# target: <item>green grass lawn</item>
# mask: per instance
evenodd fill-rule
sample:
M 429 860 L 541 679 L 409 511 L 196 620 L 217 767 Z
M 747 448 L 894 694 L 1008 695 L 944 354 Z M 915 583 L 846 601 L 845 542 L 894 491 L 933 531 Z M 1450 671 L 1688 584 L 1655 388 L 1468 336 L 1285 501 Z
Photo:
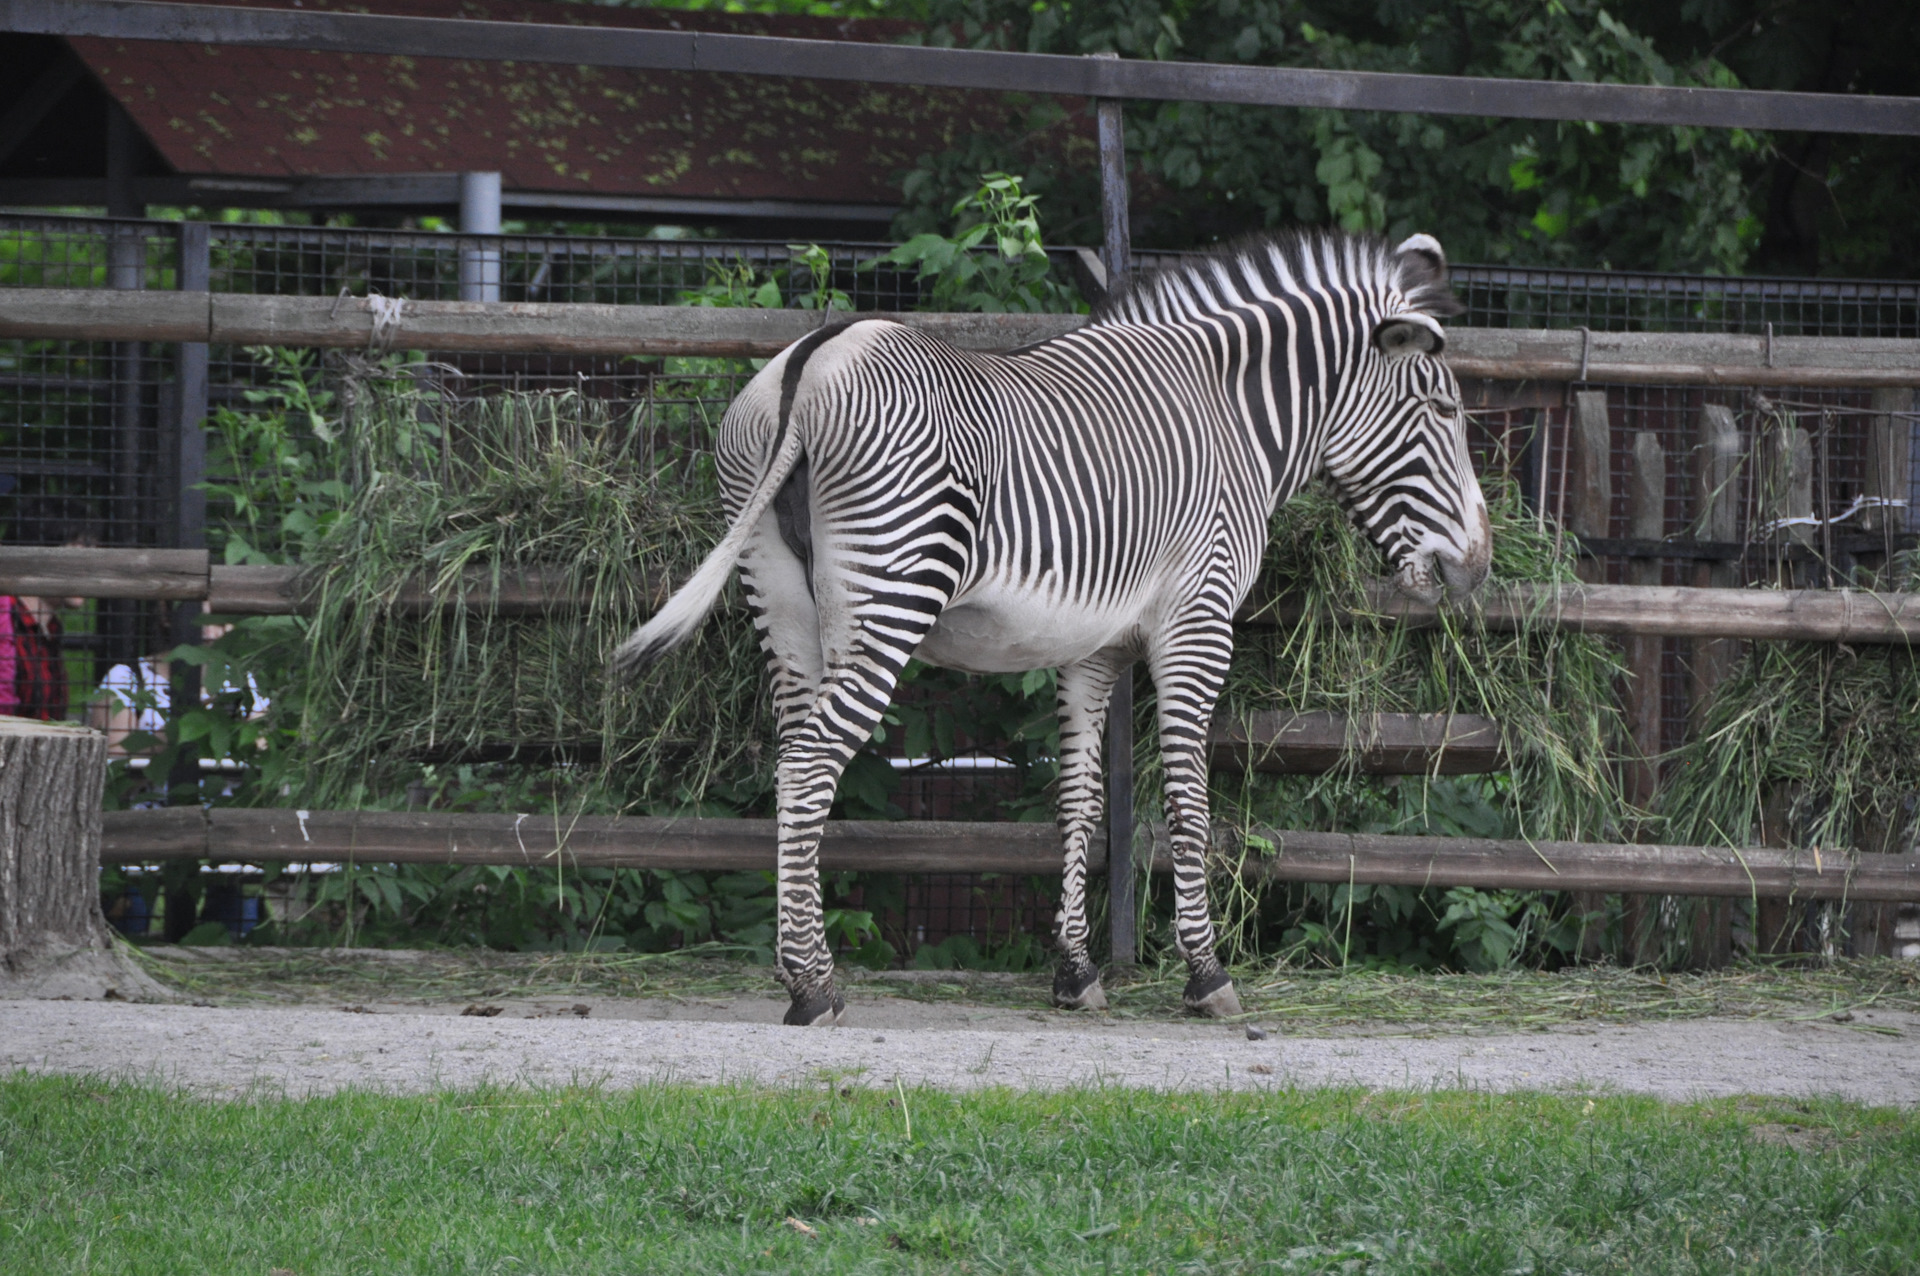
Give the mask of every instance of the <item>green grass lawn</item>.
M 399 1098 L 352 1095 L 305 1101 L 210 1102 L 152 1089 L 16 1075 L 0 1081 L 0 1270 L 9 1273 L 385 1273 L 896 1272 L 1780 1272 L 1911 1273 L 1920 1270 L 1920 1115 L 1831 1103 L 1728 1102 L 1673 1106 L 1646 1099 L 1332 1092 L 1180 1096 L 1108 1090 L 1056 1094 L 750 1090 L 661 1086 L 620 1093 L 497 1090 Z

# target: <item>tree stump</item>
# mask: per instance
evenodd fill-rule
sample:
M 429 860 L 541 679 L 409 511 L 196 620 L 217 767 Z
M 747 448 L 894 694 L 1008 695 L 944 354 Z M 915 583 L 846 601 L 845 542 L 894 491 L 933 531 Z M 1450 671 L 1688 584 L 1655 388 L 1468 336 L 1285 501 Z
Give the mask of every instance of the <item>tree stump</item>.
M 99 733 L 70 724 L 0 716 L 0 997 L 160 999 L 165 992 L 116 947 L 99 906 L 99 871 L 107 739 Z

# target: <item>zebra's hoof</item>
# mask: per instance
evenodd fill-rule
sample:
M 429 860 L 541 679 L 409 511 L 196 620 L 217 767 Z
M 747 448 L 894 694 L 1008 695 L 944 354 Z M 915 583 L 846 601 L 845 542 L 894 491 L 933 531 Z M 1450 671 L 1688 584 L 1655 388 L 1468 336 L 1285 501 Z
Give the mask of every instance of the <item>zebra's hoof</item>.
M 1066 1010 L 1105 1010 L 1108 1004 L 1100 982 L 1098 969 L 1089 965 L 1083 972 L 1064 967 L 1056 973 L 1052 994 L 1053 1006 Z
M 843 999 L 835 993 L 807 999 L 795 999 L 783 1019 L 783 1024 L 787 1026 L 816 1027 L 838 1027 L 845 1019 L 845 1004 Z
M 1202 1017 L 1227 1018 L 1241 1015 L 1242 1007 L 1231 981 L 1224 971 L 1219 971 L 1205 978 L 1196 976 L 1190 980 L 1183 993 L 1183 1001 L 1189 1012 Z

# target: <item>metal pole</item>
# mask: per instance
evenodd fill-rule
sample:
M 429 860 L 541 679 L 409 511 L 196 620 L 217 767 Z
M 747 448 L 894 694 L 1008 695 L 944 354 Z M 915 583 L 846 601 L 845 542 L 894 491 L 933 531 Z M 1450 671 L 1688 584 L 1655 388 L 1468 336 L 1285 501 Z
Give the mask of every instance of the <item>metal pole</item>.
M 1108 289 L 1118 288 L 1130 272 L 1131 264 L 1128 186 L 1124 146 L 1123 103 L 1116 99 L 1100 99 L 1097 105 L 1097 124 L 1102 200 L 1103 262 L 1107 272 Z M 1093 57 L 1118 58 L 1116 53 L 1099 53 Z
M 465 172 L 460 175 L 460 230 L 463 235 L 498 235 L 502 227 L 502 181 L 500 172 Z M 497 244 L 463 244 L 460 249 L 460 299 L 495 302 L 500 301 L 501 259 Z
M 1109 909 L 1111 960 L 1115 965 L 1131 965 L 1138 960 L 1136 877 L 1133 855 L 1134 834 L 1133 771 L 1133 670 L 1131 664 L 1119 674 L 1108 707 L 1106 750 Z M 1128 188 L 1124 147 L 1123 108 L 1120 100 L 1100 99 L 1097 108 L 1104 263 L 1109 292 L 1123 287 L 1131 265 Z M 1105 52 L 1094 57 L 1117 58 L 1117 53 Z
M 208 411 L 209 347 L 206 343 L 182 343 L 178 349 L 175 384 L 167 402 L 168 414 L 162 446 L 168 447 L 172 514 L 171 542 L 175 548 L 204 548 L 206 541 L 206 494 L 200 487 L 206 476 L 204 421 Z M 179 226 L 177 280 L 180 291 L 206 292 L 210 285 L 210 229 L 207 223 L 187 222 Z M 170 661 L 170 731 L 184 708 L 199 704 L 202 689 L 199 667 Z M 199 751 L 182 747 L 169 774 L 169 800 L 187 803 L 199 802 Z M 201 642 L 202 605 L 196 600 L 175 605 L 171 623 L 171 642 L 177 647 Z
M 110 347 L 112 440 L 109 450 L 110 487 L 104 531 L 110 543 L 133 547 L 145 543 L 150 516 L 143 499 L 143 375 L 146 349 L 140 341 L 120 341 Z M 119 104 L 109 102 L 103 164 L 106 180 L 106 212 L 111 219 L 143 218 L 145 209 L 138 203 L 133 189 L 141 151 L 139 133 Z M 140 224 L 107 223 L 107 287 L 116 290 L 141 290 L 146 284 L 146 228 Z M 102 606 L 97 614 L 97 630 L 108 646 L 102 654 L 107 664 L 136 661 L 144 654 L 135 613 L 124 606 Z

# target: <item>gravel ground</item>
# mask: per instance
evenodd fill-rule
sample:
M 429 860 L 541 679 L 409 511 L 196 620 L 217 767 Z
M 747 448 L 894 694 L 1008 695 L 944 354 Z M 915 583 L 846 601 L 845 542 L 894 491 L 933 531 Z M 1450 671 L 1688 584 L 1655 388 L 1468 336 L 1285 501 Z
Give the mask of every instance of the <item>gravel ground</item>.
M 851 1026 L 803 1031 L 778 1026 L 785 999 L 739 997 L 704 1000 L 526 999 L 460 1005 L 242 1008 L 66 1001 L 0 1001 L 0 1069 L 104 1076 L 178 1085 L 206 1094 L 320 1094 L 348 1087 L 407 1092 L 484 1084 L 629 1086 L 664 1080 L 701 1083 L 924 1085 L 957 1090 L 996 1085 L 1035 1088 L 1105 1085 L 1174 1089 L 1358 1086 L 1387 1089 L 1608 1090 L 1679 1100 L 1747 1094 L 1795 1097 L 1832 1095 L 1872 1104 L 1920 1104 L 1920 1016 L 1886 1010 L 1795 1022 L 1712 1019 L 1475 1035 L 1273 1035 L 1254 1041 L 1237 1025 L 1124 1021 L 1037 1011 L 938 1006 L 875 994 L 852 1002 Z

